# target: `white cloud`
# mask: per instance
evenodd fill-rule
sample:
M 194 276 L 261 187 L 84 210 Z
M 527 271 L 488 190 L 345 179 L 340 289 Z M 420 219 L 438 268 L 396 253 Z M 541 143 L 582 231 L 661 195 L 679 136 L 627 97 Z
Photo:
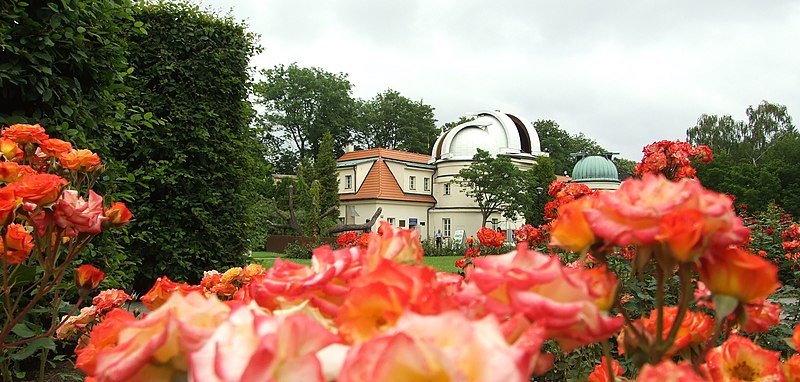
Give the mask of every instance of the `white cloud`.
M 800 54 L 795 48 L 800 32 L 800 5 L 790 1 L 753 2 L 749 1 L 619 1 L 587 2 L 440 0 L 418 1 L 336 0 L 326 1 L 198 0 L 204 5 L 223 10 L 233 8 L 233 17 L 246 21 L 260 36 L 265 51 L 252 62 L 261 69 L 294 62 L 304 66 L 316 66 L 332 72 L 348 72 L 356 97 L 369 98 L 389 87 L 433 106 L 440 124 L 458 118 L 461 114 L 480 109 L 502 109 L 533 120 L 551 118 L 571 133 L 583 133 L 627 158 L 639 160 L 642 146 L 659 139 L 680 139 L 701 114 L 731 114 L 742 120 L 746 106 L 766 100 L 787 105 L 791 114 L 800 110 L 800 92 L 797 85 Z

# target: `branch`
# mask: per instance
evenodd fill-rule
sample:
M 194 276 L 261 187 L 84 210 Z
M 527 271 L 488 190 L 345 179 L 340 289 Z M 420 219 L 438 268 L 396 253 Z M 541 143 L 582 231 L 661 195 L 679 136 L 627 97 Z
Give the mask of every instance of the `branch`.
M 359 224 L 341 225 L 329 228 L 328 228 L 323 231 L 325 235 L 348 231 L 355 231 L 362 230 L 371 229 L 377 220 L 380 215 L 382 211 L 382 207 L 378 207 L 372 217 L 367 223 Z

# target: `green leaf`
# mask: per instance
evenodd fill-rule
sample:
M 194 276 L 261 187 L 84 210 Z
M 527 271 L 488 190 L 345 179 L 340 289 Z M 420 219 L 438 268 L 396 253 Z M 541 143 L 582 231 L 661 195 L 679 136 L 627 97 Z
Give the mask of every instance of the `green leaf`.
M 39 334 L 30 328 L 28 327 L 27 323 L 23 322 L 15 325 L 12 330 L 13 333 L 23 338 L 29 338 Z
M 40 350 L 44 349 L 55 350 L 55 344 L 53 340 L 48 337 L 43 337 L 30 342 L 21 350 L 11 355 L 10 358 L 14 360 L 20 361 L 25 359 L 35 354 Z
M 21 265 L 12 272 L 9 278 L 9 285 L 17 285 L 26 284 L 34 281 L 36 277 L 36 267 L 32 266 Z
M 86 31 L 86 29 L 84 27 L 80 26 L 76 28 L 76 31 L 79 33 L 85 33 Z
M 715 294 L 712 299 L 714 303 L 717 315 L 717 320 L 723 320 L 737 308 L 739 301 L 734 297 L 729 296 L 725 295 Z

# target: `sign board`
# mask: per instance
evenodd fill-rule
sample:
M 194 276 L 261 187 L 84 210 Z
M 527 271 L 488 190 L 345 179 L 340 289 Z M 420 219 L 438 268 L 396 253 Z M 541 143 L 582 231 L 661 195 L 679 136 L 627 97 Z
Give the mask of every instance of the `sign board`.
M 418 219 L 416 218 L 409 218 L 408 220 L 409 226 L 414 226 L 418 224 Z
M 464 239 L 465 230 L 455 230 L 452 239 L 454 244 L 455 243 L 462 244 Z

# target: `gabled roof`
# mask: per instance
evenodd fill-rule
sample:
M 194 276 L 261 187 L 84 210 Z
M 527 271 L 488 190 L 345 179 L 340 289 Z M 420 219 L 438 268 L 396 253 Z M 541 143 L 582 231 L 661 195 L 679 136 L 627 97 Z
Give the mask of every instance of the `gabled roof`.
M 375 158 L 382 158 L 415 163 L 427 164 L 431 157 L 427 155 L 395 150 L 380 148 L 373 148 L 375 149 L 361 150 L 348 152 L 337 159 L 337 162 L 349 161 L 358 159 Z
M 382 159 L 378 159 L 372 166 L 361 186 L 355 194 L 344 194 L 340 195 L 340 200 L 352 200 L 375 199 L 406 201 L 416 202 L 435 203 L 436 201 L 431 195 L 421 195 L 408 193 L 404 193 L 390 169 Z

